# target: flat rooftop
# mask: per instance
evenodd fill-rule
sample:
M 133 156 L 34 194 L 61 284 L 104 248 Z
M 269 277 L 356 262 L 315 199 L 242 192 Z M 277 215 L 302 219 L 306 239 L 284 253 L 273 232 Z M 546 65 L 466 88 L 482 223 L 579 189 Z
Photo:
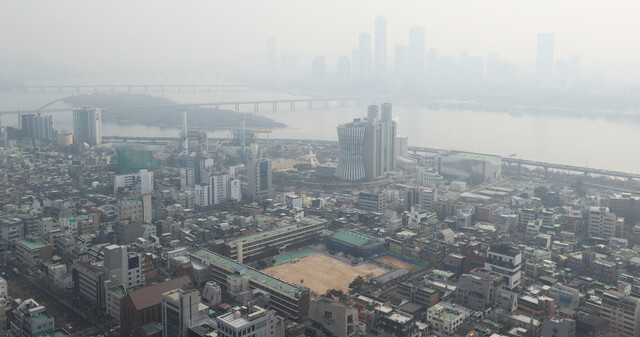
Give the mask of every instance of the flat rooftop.
M 299 290 L 297 286 L 251 268 L 238 263 L 221 255 L 203 249 L 192 253 L 192 255 L 224 269 L 230 272 L 234 272 L 237 266 L 244 266 L 246 276 L 249 276 L 254 281 L 277 291 L 279 291 L 289 296 L 294 297 Z
M 262 232 L 237 238 L 227 241 L 227 245 L 236 245 L 239 243 L 246 243 L 288 232 L 295 229 L 313 225 L 316 225 L 324 223 L 324 220 L 313 219 L 309 218 L 304 218 L 298 223 L 289 225 Z
M 17 241 L 22 244 L 28 248 L 32 250 L 34 250 L 42 248 L 48 245 L 45 242 L 41 241 L 33 241 L 24 239 L 22 240 Z
M 355 246 L 360 247 L 370 244 L 378 243 L 383 241 L 381 239 L 353 231 L 349 231 L 341 230 L 331 235 L 332 238 L 337 240 L 342 241 Z

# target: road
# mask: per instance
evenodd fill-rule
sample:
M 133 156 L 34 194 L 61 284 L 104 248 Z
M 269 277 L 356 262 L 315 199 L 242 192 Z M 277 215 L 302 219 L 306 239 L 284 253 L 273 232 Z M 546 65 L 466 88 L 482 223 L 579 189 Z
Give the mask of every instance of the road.
M 36 273 L 32 276 L 28 277 L 24 275 L 19 275 L 15 273 L 8 267 L 2 267 L 0 270 L 6 274 L 4 277 L 7 281 L 9 290 L 9 295 L 14 298 L 32 298 L 45 307 L 54 317 L 56 321 L 56 327 L 60 327 L 70 332 L 92 328 L 92 324 L 86 314 L 82 314 L 77 308 L 73 306 L 65 299 L 60 296 L 53 295 L 55 289 L 43 287 L 39 281 L 32 281 L 32 277 L 38 277 Z

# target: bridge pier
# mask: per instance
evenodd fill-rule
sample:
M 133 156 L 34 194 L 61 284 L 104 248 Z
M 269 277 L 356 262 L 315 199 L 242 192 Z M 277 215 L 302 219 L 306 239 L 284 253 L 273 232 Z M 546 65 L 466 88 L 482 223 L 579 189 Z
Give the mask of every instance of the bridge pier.
M 181 92 L 181 86 L 177 86 L 178 92 Z
M 325 100 L 324 105 L 325 108 L 329 108 L 329 100 Z
M 235 112 L 238 113 L 239 113 L 240 109 L 239 111 L 239 105 L 237 102 L 235 105 Z
M 62 86 L 58 86 L 58 92 L 62 92 L 63 91 L 63 87 Z
M 345 101 L 346 100 L 342 99 L 340 101 L 340 106 L 343 107 L 345 106 Z
M 193 88 L 193 92 L 196 92 L 196 87 L 194 84 Z
M 145 92 L 148 92 L 148 86 L 143 87 L 145 88 Z
M 114 86 L 111 86 L 110 88 L 111 92 L 114 92 L 115 90 Z
M 209 92 L 211 91 L 211 86 L 207 86 L 208 93 Z
M 129 86 L 127 88 L 129 93 L 130 91 L 131 93 L 131 86 Z
M 254 112 L 256 112 L 256 114 L 259 110 L 259 103 L 254 103 Z
M 313 103 L 310 99 L 308 102 L 308 109 L 311 110 L 312 110 L 313 106 Z
M 76 86 L 76 92 L 80 92 L 80 87 L 78 86 Z
M 277 112 L 277 102 L 273 102 L 273 109 L 272 107 L 273 112 Z
M 45 92 L 45 87 L 43 86 L 40 87 L 41 92 Z
M 216 110 L 220 110 L 220 106 L 221 105 L 217 104 L 214 106 Z
M 161 91 L 164 92 L 165 92 L 165 87 L 163 86 L 161 86 Z
M 295 103 L 296 102 L 292 101 L 290 103 L 290 111 L 295 111 Z
M 97 90 L 97 86 L 93 86 L 93 91 L 96 92 Z

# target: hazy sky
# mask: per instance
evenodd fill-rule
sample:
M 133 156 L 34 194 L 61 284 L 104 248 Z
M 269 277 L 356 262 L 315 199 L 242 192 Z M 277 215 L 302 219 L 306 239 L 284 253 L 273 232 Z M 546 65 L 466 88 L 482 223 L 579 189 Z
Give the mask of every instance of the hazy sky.
M 59 0 L 1 0 L 0 5 L 0 59 L 28 58 L 68 65 L 83 70 L 104 70 L 185 65 L 212 63 L 253 69 L 266 63 L 266 38 L 277 38 L 278 61 L 282 53 L 297 53 L 300 68 L 309 67 L 312 56 L 325 55 L 329 67 L 341 55 L 350 56 L 361 32 L 373 32 L 374 20 L 379 14 L 387 17 L 389 67 L 391 68 L 395 43 L 407 44 L 410 27 L 420 25 L 426 28 L 426 49 L 435 48 L 443 55 L 457 56 L 463 50 L 485 58 L 491 52 L 498 52 L 501 58 L 519 64 L 523 72 L 532 71 L 535 63 L 536 33 L 549 32 L 556 34 L 555 59 L 579 55 L 582 61 L 582 73 L 588 76 L 601 74 L 610 79 L 634 80 L 640 76 L 640 0 L 455 0 L 419 1 L 338 0 L 198 1 L 138 0 L 115 1 Z

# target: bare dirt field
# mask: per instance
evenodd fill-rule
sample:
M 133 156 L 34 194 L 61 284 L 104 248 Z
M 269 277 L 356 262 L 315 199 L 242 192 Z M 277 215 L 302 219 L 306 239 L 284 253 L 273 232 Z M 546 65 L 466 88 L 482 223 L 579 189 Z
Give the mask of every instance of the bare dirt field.
M 390 271 L 382 267 L 372 263 L 363 264 L 355 267 L 339 260 L 325 255 L 321 253 L 317 253 L 300 259 L 295 263 L 286 263 L 268 268 L 261 271 L 294 284 L 300 284 L 300 280 L 304 278 L 304 285 L 317 294 L 322 294 L 329 289 L 340 289 L 346 292 L 348 291 L 348 286 L 358 274 L 364 277 L 371 276 L 375 277 Z
M 376 261 L 395 268 L 399 268 L 404 269 L 410 272 L 413 272 L 420 269 L 421 267 L 417 265 L 411 263 L 405 262 L 399 259 L 395 258 L 391 256 L 384 256 L 374 260 Z

